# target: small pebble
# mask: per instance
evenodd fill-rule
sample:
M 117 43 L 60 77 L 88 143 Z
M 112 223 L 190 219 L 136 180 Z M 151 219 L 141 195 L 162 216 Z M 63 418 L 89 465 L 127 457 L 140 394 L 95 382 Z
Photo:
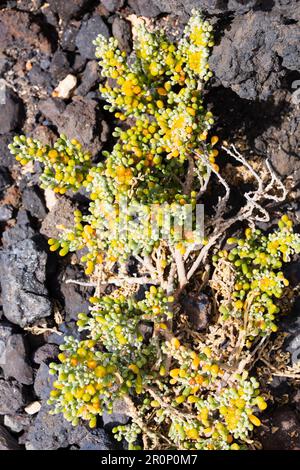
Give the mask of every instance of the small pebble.
M 74 75 L 70 74 L 68 74 L 57 86 L 52 94 L 53 97 L 57 97 L 62 99 L 66 99 L 70 98 L 71 95 L 77 84 L 77 79 Z
M 39 412 L 41 408 L 41 403 L 37 401 L 30 403 L 29 405 L 25 407 L 25 412 L 30 415 L 33 415 Z

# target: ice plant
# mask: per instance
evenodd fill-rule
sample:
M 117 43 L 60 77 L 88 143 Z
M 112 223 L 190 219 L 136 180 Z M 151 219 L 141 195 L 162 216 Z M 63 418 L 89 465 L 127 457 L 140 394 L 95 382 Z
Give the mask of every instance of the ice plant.
M 262 234 L 261 230 L 248 228 L 245 232 L 245 238 L 229 238 L 226 243 L 236 246 L 229 251 L 223 250 L 212 258 L 216 264 L 221 260 L 230 264 L 234 275 L 234 288 L 230 299 L 222 299 L 220 306 L 220 311 L 224 322 L 232 316 L 243 319 L 246 314 L 249 318 L 247 333 L 250 337 L 261 336 L 277 331 L 275 320 L 280 309 L 276 304 L 276 300 L 282 298 L 285 288 L 290 284 L 281 270 L 284 262 L 288 262 L 293 254 L 300 252 L 300 235 L 293 233 L 292 222 L 285 214 L 279 222 L 279 228 L 268 235 Z

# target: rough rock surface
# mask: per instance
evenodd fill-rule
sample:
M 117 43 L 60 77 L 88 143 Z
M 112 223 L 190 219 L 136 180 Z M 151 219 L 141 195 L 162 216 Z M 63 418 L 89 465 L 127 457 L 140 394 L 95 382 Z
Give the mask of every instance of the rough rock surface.
M 4 167 L 0 167 L 0 194 L 2 194 L 10 185 L 12 181 L 11 178 L 11 176 L 8 170 Z
M 0 324 L 0 368 L 6 361 L 5 354 L 7 345 L 9 340 L 13 333 L 13 327 L 8 322 L 2 321 Z
M 74 219 L 74 211 L 76 207 L 68 198 L 62 197 L 50 210 L 45 218 L 42 223 L 40 232 L 44 235 L 49 238 L 58 238 L 61 232 L 58 227 L 63 224 L 67 229 L 73 227 Z
M 43 194 L 38 186 L 34 186 L 30 187 L 26 186 L 24 190 L 22 196 L 22 202 L 25 209 L 34 217 L 40 219 L 44 219 L 47 213 L 44 199 Z
M 28 347 L 26 347 L 25 341 L 24 337 L 20 334 L 13 334 L 8 338 L 5 350 L 3 356 L 3 361 L 1 367 L 3 371 L 6 378 L 14 378 L 20 383 L 25 385 L 29 385 L 33 383 L 33 371 L 31 367 L 28 362 Z
M 5 276 L 1 276 L 1 282 L 3 306 L 4 313 L 7 319 L 16 324 L 22 327 L 32 324 L 38 320 L 46 317 L 51 314 L 51 304 L 48 298 L 47 288 L 45 287 L 47 254 L 43 251 L 39 249 L 38 245 L 33 240 L 27 239 L 16 245 L 8 248 L 0 253 L 0 267 Z
M 84 96 L 94 87 L 95 87 L 98 82 L 100 77 L 99 72 L 99 67 L 97 63 L 97 61 L 89 61 L 86 66 L 82 75 L 81 82 L 81 83 L 76 90 L 76 95 Z
M 85 435 L 84 433 L 80 440 L 76 439 L 76 442 L 79 442 L 79 450 L 93 450 L 97 451 L 102 450 L 115 450 L 117 447 L 116 443 L 113 438 L 112 438 L 106 433 L 104 429 L 99 428 L 91 432 L 86 430 Z
M 116 447 L 115 444 L 103 429 L 98 429 L 91 431 L 83 426 L 73 427 L 72 424 L 66 421 L 61 414 L 57 415 L 50 415 L 48 406 L 44 405 L 38 414 L 33 424 L 29 428 L 24 438 L 25 446 L 27 449 L 38 450 L 54 450 L 60 448 L 64 448 L 76 443 L 81 450 L 109 450 Z
M 93 292 L 93 288 L 87 287 L 82 286 L 71 283 L 66 283 L 65 280 L 71 280 L 82 279 L 82 270 L 75 266 L 68 266 L 63 274 L 63 281 L 61 287 L 61 291 L 63 295 L 64 299 L 64 305 L 66 317 L 67 320 L 77 320 L 78 316 L 78 313 L 85 312 L 89 312 L 89 303 L 88 299 L 92 296 Z
M 12 141 L 14 134 L 15 133 L 7 133 L 3 135 L 2 136 L 0 131 L 0 163 L 2 166 L 9 167 L 7 168 L 12 167 L 12 166 L 15 162 L 14 156 L 12 155 L 11 154 L 8 148 L 8 144 Z
M 124 50 L 128 53 L 130 53 L 132 46 L 132 34 L 130 24 L 129 22 L 117 16 L 116 16 L 113 22 L 112 27 L 112 31 L 113 35 L 118 41 L 119 47 L 123 50 Z
M 155 0 L 128 0 L 128 3 L 137 15 L 142 16 L 153 18 L 157 16 L 163 11 L 164 7 L 163 8 L 161 4 L 160 7 Z
M 103 413 L 102 417 L 104 428 L 105 430 L 110 431 L 111 431 L 113 427 L 119 425 L 126 424 L 130 421 L 129 420 L 128 414 L 126 414 L 127 406 L 125 401 L 121 400 L 116 400 L 113 405 L 113 412 L 109 414 L 105 410 Z
M 66 77 L 71 70 L 70 64 L 67 56 L 66 55 L 63 50 L 58 49 L 53 55 L 49 69 L 50 75 L 56 84 L 61 80 Z
M 24 414 L 17 414 L 13 415 L 5 415 L 4 418 L 4 424 L 6 428 L 15 433 L 19 433 L 25 429 L 30 423 L 30 418 L 28 415 Z
M 43 363 L 48 363 L 48 361 L 53 360 L 58 356 L 59 350 L 57 346 L 55 345 L 46 343 L 35 351 L 33 357 L 33 361 L 37 364 L 41 365 Z
M 121 8 L 124 5 L 125 1 L 126 0 L 101 0 L 101 2 L 104 6 L 109 12 L 114 12 Z
M 22 409 L 26 403 L 24 395 L 23 387 L 15 381 L 6 381 L 0 378 L 0 415 L 10 415 Z
M 269 11 L 274 7 L 283 13 L 288 11 L 291 15 L 295 7 L 294 2 L 290 0 L 276 0 L 273 2 L 258 0 L 249 0 L 245 1 L 237 0 L 201 0 L 201 2 L 198 0 L 164 0 L 163 2 L 160 0 L 129 0 L 128 2 L 135 12 L 140 15 L 149 16 L 155 16 L 161 13 L 174 13 L 180 16 L 189 16 L 192 10 L 201 8 L 204 12 L 210 15 L 219 15 L 222 13 L 235 13 L 238 15 L 245 13 L 252 9 L 263 10 Z M 291 9 L 291 4 L 293 5 Z
M 0 222 L 5 222 L 12 218 L 13 210 L 13 206 L 9 205 L 10 204 L 5 204 L 1 206 L 0 207 Z
M 297 112 L 297 106 L 290 105 L 290 111 L 285 114 L 281 121 L 280 126 L 276 123 L 265 130 L 261 135 L 256 138 L 255 143 L 257 150 L 261 153 L 270 157 L 270 159 L 274 168 L 278 174 L 284 177 L 289 176 L 293 176 L 296 182 L 300 180 L 300 150 L 299 146 L 300 128 L 300 118 Z
M 22 448 L 18 444 L 17 440 L 8 432 L 6 428 L 0 425 L 0 450 L 19 450 Z
M 29 238 L 33 237 L 36 231 L 32 227 L 28 214 L 25 210 L 19 210 L 16 221 L 16 224 L 12 227 L 4 231 L 2 238 L 3 245 L 5 248 L 16 244 L 20 242 Z
M 92 42 L 96 39 L 97 35 L 101 34 L 106 37 L 109 37 L 109 32 L 108 28 L 103 20 L 100 15 L 95 15 L 82 23 L 81 27 L 77 35 L 76 40 L 76 45 L 78 49 L 80 54 L 86 59 L 95 59 L 95 47 Z
M 225 87 L 229 87 L 242 98 L 253 100 L 258 98 L 265 100 L 271 97 L 273 92 L 281 86 L 281 82 L 286 73 L 285 69 L 294 70 L 299 66 L 299 29 L 297 24 L 285 24 L 281 16 L 262 11 L 251 11 L 241 17 L 235 18 L 217 46 L 213 48 L 210 63 L 211 67 L 217 78 Z
M 0 83 L 0 220 L 1 237 L 0 263 L 2 291 L 0 301 L 0 448 L 53 449 L 114 449 L 118 446 L 109 433 L 113 426 L 128 422 L 125 405 L 115 406 L 112 415 L 104 413 L 93 432 L 83 426 L 73 428 L 61 415 L 51 416 L 46 403 L 53 377 L 48 375 L 49 363 L 56 359 L 65 334 L 83 338 L 75 325 L 78 311 L 87 311 L 87 300 L 93 289 L 65 283 L 66 279 L 86 280 L 75 255 L 62 258 L 49 253 L 44 237 L 59 237 L 59 225 L 72 226 L 74 208 L 86 209 L 86 195 L 84 191 L 75 196 L 61 197 L 57 206 L 51 192 L 37 190 L 42 167 L 36 163 L 30 171 L 26 168 L 21 169 L 7 148 L 14 135 L 20 132 L 52 145 L 60 131 L 78 139 L 90 150 L 98 162 L 102 148 L 111 150 L 114 140 L 107 130 L 118 125 L 112 114 L 103 109 L 104 101 L 99 98 L 98 83 L 103 80 L 91 41 L 100 33 L 117 38 L 122 49 L 130 53 L 132 49 L 132 30 L 128 15 L 135 14 L 154 19 L 159 28 L 164 24 L 182 30 L 192 9 L 201 7 L 213 25 L 215 42 L 210 61 L 214 75 L 204 92 L 205 103 L 215 115 L 215 132 L 223 140 L 241 145 L 247 156 L 254 155 L 259 166 L 267 156 L 275 169 L 288 185 L 296 187 L 294 201 L 288 204 L 288 210 L 294 210 L 296 222 L 300 223 L 300 164 L 299 145 L 300 135 L 299 106 L 300 100 L 299 33 L 300 3 L 294 0 L 49 0 L 10 0 L 0 2 L 0 76 L 5 80 Z M 258 429 L 265 449 L 299 449 L 299 431 L 300 393 L 294 382 L 284 377 L 275 377 L 269 387 L 276 401 L 260 417 L 264 424 Z M 280 321 L 280 329 L 288 333 L 283 350 L 291 353 L 291 363 L 295 365 L 300 356 L 300 327 L 299 318 L 300 300 L 298 296 L 290 315 Z M 203 332 L 211 313 L 204 308 L 205 298 L 193 296 L 183 308 L 189 327 Z M 77 89 L 55 100 L 55 88 L 70 73 L 77 79 Z M 295 259 L 286 273 L 292 288 L 299 284 L 299 260 Z M 138 326 L 146 343 L 154 332 L 153 322 L 145 321 Z M 40 335 L 22 328 L 35 323 L 46 327 Z M 290 402 L 283 408 L 281 400 L 286 394 Z M 3 104 L 3 84 L 7 94 Z M 139 293 L 145 292 L 145 286 L 141 286 Z M 285 208 L 277 207 L 278 215 Z M 223 155 L 220 160 L 223 171 Z
M 57 128 L 59 133 L 63 133 L 77 139 L 88 149 L 95 154 L 102 148 L 102 143 L 107 140 L 107 133 L 108 129 L 106 124 L 98 110 L 98 103 L 92 99 L 77 96 L 73 98 L 72 102 L 65 107 L 61 101 L 50 98 L 41 103 L 40 109 L 44 116 L 52 122 Z
M 290 353 L 291 357 L 291 361 L 292 365 L 296 364 L 300 359 L 300 319 L 299 315 L 291 315 L 282 323 L 282 328 L 288 335 L 286 339 L 284 347 L 286 351 Z
M 30 426 L 27 433 L 24 437 L 25 447 L 31 450 L 54 450 L 67 447 L 69 444 L 69 434 L 73 426 L 65 420 L 61 414 L 54 416 L 49 414 L 49 407 L 45 405 L 37 415 L 34 421 Z
M 1 90 L 0 107 L 0 134 L 5 134 L 14 130 L 21 127 L 24 120 L 25 115 L 24 108 L 22 101 L 12 89 L 5 85 L 5 89 L 4 94 Z
M 90 0 L 75 0 L 69 1 L 53 0 L 49 0 L 48 2 L 52 11 L 58 14 L 62 21 L 67 22 L 71 19 L 75 17 L 86 8 L 93 2 Z
M 11 46 L 16 46 L 29 49 L 38 49 L 45 54 L 49 54 L 52 49 L 51 43 L 46 35 L 41 28 L 37 21 L 32 21 L 32 17 L 27 12 L 15 11 L 7 9 L 9 10 L 2 11 L 0 17 L 0 50 L 3 50 Z
M 283 407 L 275 410 L 271 416 L 263 421 L 264 426 L 269 426 L 267 427 L 273 431 L 265 433 L 263 428 L 259 435 L 264 450 L 274 450 L 278 449 L 283 450 L 300 450 L 300 422 L 294 410 L 288 407 Z
M 201 293 L 198 295 L 191 295 L 185 296 L 182 302 L 184 312 L 187 316 L 188 320 L 192 326 L 196 331 L 200 331 L 205 329 L 208 326 L 211 313 L 211 304 L 210 300 L 207 295 Z
M 38 398 L 42 399 L 43 400 L 47 400 L 49 397 L 50 392 L 53 388 L 54 376 L 50 375 L 49 372 L 49 367 L 44 363 L 42 363 L 37 371 L 34 383 L 34 390 Z

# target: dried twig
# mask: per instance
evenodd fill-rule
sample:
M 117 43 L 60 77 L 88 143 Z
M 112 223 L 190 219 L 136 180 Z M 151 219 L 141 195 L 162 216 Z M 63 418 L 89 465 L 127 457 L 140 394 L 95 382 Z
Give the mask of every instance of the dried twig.
M 194 176 L 194 172 L 195 168 L 194 159 L 190 156 L 188 156 L 188 167 L 187 176 L 184 185 L 184 194 L 190 194 L 192 188 Z
M 224 201 L 219 201 L 216 215 L 211 224 L 207 224 L 207 228 L 212 228 L 212 232 L 206 245 L 202 247 L 187 274 L 187 280 L 191 279 L 201 263 L 204 263 L 211 248 L 226 232 L 230 227 L 238 221 L 247 220 L 251 225 L 256 221 L 268 222 L 270 218 L 269 214 L 262 205 L 263 201 L 270 199 L 278 202 L 284 200 L 287 193 L 285 188 L 267 160 L 266 165 L 271 181 L 265 186 L 263 180 L 251 166 L 237 150 L 233 145 L 229 148 L 223 146 L 222 148 L 231 156 L 244 165 L 250 172 L 259 185 L 255 191 L 250 191 L 244 195 L 247 201 L 246 205 L 241 208 L 236 215 L 225 221 L 224 214 L 229 196 L 229 187 L 226 182 L 212 166 L 208 160 L 204 155 L 197 154 L 204 162 L 214 172 L 225 189 Z M 273 190 L 276 189 L 276 185 L 282 192 L 281 196 L 276 196 L 269 193 Z
M 179 288 L 182 290 L 187 283 L 187 280 L 184 262 L 183 257 L 180 252 L 176 249 L 171 249 L 176 265 L 178 277 L 179 284 Z
M 85 287 L 96 287 L 97 285 L 97 283 L 93 282 L 86 282 L 73 279 L 68 279 L 64 281 L 67 284 L 73 284 Z

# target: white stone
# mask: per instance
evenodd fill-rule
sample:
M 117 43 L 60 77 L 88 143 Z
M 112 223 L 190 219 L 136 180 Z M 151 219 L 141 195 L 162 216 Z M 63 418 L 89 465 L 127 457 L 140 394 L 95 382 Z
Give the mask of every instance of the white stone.
M 31 403 L 26 407 L 25 408 L 25 412 L 30 415 L 33 415 L 39 412 L 41 408 L 41 406 L 40 402 L 36 401 Z
M 70 98 L 72 92 L 75 88 L 77 84 L 77 77 L 71 74 L 68 74 L 58 85 L 54 91 L 53 94 L 54 97 L 57 97 L 62 99 L 66 99 Z

